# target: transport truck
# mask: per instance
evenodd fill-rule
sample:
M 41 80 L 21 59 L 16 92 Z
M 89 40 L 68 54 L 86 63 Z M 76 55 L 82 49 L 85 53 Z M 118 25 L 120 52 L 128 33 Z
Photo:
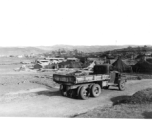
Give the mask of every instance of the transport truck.
M 113 71 L 111 70 L 109 65 L 108 64 L 105 64 L 101 65 L 95 65 L 93 68 L 93 72 L 86 75 L 75 73 L 77 74 L 53 74 L 53 81 L 59 84 L 60 84 L 60 91 L 63 96 L 72 97 L 76 97 L 84 100 L 89 98 L 90 97 L 97 97 L 101 94 L 102 90 L 103 89 L 107 89 L 111 86 L 115 86 L 116 87 L 120 90 L 122 91 L 125 90 L 125 84 L 127 81 L 126 77 L 121 75 L 121 73 L 117 71 Z

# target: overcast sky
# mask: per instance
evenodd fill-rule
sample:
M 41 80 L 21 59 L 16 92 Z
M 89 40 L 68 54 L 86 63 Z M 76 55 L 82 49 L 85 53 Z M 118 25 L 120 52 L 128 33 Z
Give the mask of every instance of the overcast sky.
M 152 45 L 152 0 L 0 0 L 0 46 L 41 46 L 39 45 L 48 46 L 57 44 L 80 45 L 121 45 L 125 44 L 144 45 Z

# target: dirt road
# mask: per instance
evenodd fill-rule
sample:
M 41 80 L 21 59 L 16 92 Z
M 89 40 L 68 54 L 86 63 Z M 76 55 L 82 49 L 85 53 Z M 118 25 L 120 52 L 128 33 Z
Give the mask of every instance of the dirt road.
M 111 88 L 108 90 L 103 90 L 103 93 L 97 98 L 91 98 L 87 100 L 80 100 L 76 99 L 68 98 L 61 96 L 57 88 L 46 88 L 45 86 L 41 88 L 37 88 L 23 91 L 13 92 L 0 97 L 6 98 L 4 100 L 0 101 L 0 116 L 18 116 L 23 117 L 21 116 L 28 117 L 67 117 L 86 112 L 89 110 L 93 109 L 100 106 L 103 107 L 107 105 L 112 105 L 113 101 L 113 97 L 114 98 L 118 96 L 131 95 L 137 91 L 145 88 L 152 87 L 152 80 L 143 80 L 139 81 L 137 80 L 135 81 L 128 81 L 127 84 L 127 89 L 124 91 L 118 91 L 117 88 Z

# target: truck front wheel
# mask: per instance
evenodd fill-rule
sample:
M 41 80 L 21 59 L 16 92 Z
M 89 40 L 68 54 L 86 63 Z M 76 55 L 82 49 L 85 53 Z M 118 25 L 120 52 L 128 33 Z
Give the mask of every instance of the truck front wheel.
M 118 86 L 119 90 L 124 91 L 125 89 L 125 80 L 120 80 Z
M 94 84 L 91 89 L 91 95 L 94 97 L 98 97 L 101 93 L 101 89 L 100 85 L 96 84 Z

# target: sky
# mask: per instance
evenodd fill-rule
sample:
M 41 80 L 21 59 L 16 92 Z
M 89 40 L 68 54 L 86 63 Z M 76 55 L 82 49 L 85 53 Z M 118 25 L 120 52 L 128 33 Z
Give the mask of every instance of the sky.
M 0 46 L 49 46 L 58 44 L 77 45 L 131 45 L 152 45 L 152 0 L 0 0 Z

